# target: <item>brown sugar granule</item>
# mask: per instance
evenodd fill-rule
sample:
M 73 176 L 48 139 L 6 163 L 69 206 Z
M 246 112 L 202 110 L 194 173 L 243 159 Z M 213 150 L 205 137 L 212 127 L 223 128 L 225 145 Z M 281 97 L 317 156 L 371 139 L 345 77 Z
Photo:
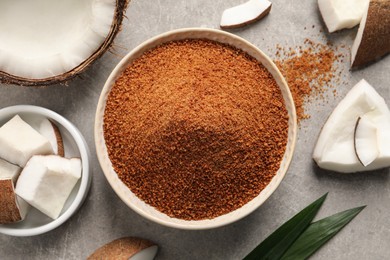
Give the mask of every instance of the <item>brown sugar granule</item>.
M 119 177 L 131 190 L 137 196 L 151 206 L 172 217 L 189 220 L 209 219 L 228 213 L 244 205 L 258 195 L 271 180 L 279 168 L 286 147 L 288 127 L 288 116 L 280 90 L 270 73 L 253 58 L 242 51 L 230 46 L 207 40 L 185 40 L 170 42 L 159 46 L 147 52 L 133 62 L 117 80 L 109 94 L 106 105 L 104 119 L 104 135 L 109 156 L 115 170 Z
M 326 89 L 334 87 L 333 82 L 336 77 L 340 77 L 340 73 L 337 73 L 338 68 L 336 62 L 343 59 L 343 54 L 336 54 L 330 43 L 324 44 L 314 42 L 308 39 L 306 39 L 303 46 L 299 46 L 296 51 L 292 47 L 284 48 L 279 45 L 276 48 L 276 58 L 275 62 L 281 72 L 287 81 L 295 103 L 298 120 L 309 118 L 310 116 L 305 113 L 304 106 L 306 100 L 310 97 L 321 97 Z M 335 89 L 333 92 L 336 95 Z

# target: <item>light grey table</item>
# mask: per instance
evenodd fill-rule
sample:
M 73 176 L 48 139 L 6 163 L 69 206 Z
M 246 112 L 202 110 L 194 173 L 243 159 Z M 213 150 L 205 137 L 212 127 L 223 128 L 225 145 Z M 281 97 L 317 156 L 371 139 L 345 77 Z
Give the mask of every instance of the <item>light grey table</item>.
M 271 198 L 252 214 L 237 222 L 214 230 L 196 231 L 179 230 L 162 226 L 145 219 L 126 206 L 114 193 L 103 175 L 96 156 L 93 134 L 95 110 L 102 87 L 110 72 L 124 55 L 146 39 L 172 29 L 188 27 L 199 27 L 218 28 L 222 11 L 245 1 L 243 0 L 186 1 L 168 0 L 134 0 L 130 4 L 122 30 L 116 39 L 113 54 L 108 52 L 81 76 L 69 82 L 67 86 L 57 85 L 44 88 L 29 88 L 16 86 L 0 85 L 0 108 L 20 104 L 33 104 L 51 109 L 66 117 L 78 127 L 87 140 L 91 153 L 93 180 L 90 193 L 83 206 L 70 220 L 60 227 L 46 234 L 33 237 L 15 237 L 0 235 L 0 259 L 84 259 L 98 247 L 114 239 L 124 236 L 139 236 L 156 242 L 160 247 L 157 259 L 239 259 L 244 256 L 281 224 L 313 200 L 328 192 L 328 197 L 320 212 L 318 217 L 324 217 L 342 210 L 362 205 L 369 206 L 350 224 L 313 256 L 313 259 L 390 259 L 390 224 L 390 182 L 388 170 L 348 175 L 335 174 L 317 169 L 311 159 L 312 150 L 321 127 L 329 114 L 349 89 L 363 77 L 371 83 L 390 105 L 390 56 L 363 70 L 350 72 L 347 62 L 341 68 L 344 83 L 337 86 L 338 96 L 329 95 L 327 99 L 308 102 L 306 108 L 311 117 L 301 123 L 295 155 L 286 177 Z M 276 44 L 289 47 L 301 45 L 306 37 L 321 42 L 329 40 L 338 45 L 351 45 L 356 33 L 356 28 L 331 35 L 319 32 L 320 28 L 325 29 L 315 0 L 274 0 L 270 15 L 258 23 L 242 29 L 231 31 L 255 44 L 271 57 L 275 57 Z M 349 59 L 349 54 L 346 50 L 345 56 Z

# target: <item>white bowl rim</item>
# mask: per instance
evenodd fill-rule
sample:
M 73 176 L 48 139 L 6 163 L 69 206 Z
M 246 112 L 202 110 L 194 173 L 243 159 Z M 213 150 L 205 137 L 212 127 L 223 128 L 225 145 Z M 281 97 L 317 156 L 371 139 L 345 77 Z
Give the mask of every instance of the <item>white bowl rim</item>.
M 83 203 L 87 195 L 91 185 L 92 174 L 90 172 L 90 154 L 88 146 L 80 131 L 68 120 L 54 111 L 39 106 L 29 105 L 14 105 L 16 106 L 11 106 L 0 109 L 0 116 L 2 115 L 11 116 L 20 113 L 28 113 L 41 115 L 54 120 L 66 129 L 71 135 L 75 142 L 80 153 L 82 164 L 82 168 L 83 172 L 79 189 L 76 196 L 68 209 L 64 212 L 56 219 L 44 225 L 37 227 L 20 229 L 9 227 L 6 225 L 0 225 L 0 233 L 13 236 L 33 236 L 42 234 L 52 230 L 58 227 L 68 220 L 79 208 Z
M 191 230 L 198 230 L 215 228 L 232 223 L 248 215 L 264 203 L 273 193 L 279 185 L 286 173 L 291 162 L 296 143 L 297 129 L 297 119 L 295 107 L 293 99 L 287 83 L 277 67 L 270 58 L 254 45 L 243 38 L 227 32 L 215 29 L 205 28 L 183 28 L 170 31 L 160 34 L 145 41 L 139 45 L 122 58 L 111 73 L 106 81 L 101 93 L 98 104 L 95 119 L 95 145 L 98 159 L 104 174 L 110 185 L 119 198 L 129 207 L 142 216 L 152 221 L 168 227 Z M 197 33 L 197 32 L 214 34 L 225 37 L 231 38 L 253 49 L 268 62 L 267 66 L 263 64 L 269 71 L 270 67 L 280 79 L 278 85 L 282 84 L 286 92 L 287 98 L 292 106 L 289 107 L 289 125 L 288 142 L 284 158 L 285 169 L 282 172 L 278 171 L 274 178 L 279 174 L 279 177 L 271 191 L 260 203 L 251 209 L 247 210 L 235 217 L 227 220 L 216 222 L 207 222 L 201 225 L 191 225 L 194 223 L 199 223 L 204 220 L 197 221 L 191 220 L 192 221 L 179 220 L 187 223 L 180 223 L 167 221 L 147 213 L 135 206 L 129 200 L 122 192 L 118 192 L 115 188 L 116 183 L 119 179 L 115 180 L 110 177 L 109 169 L 105 161 L 109 159 L 104 144 L 104 137 L 102 137 L 102 118 L 104 114 L 105 100 L 112 83 L 128 65 L 135 54 L 149 50 L 151 45 L 159 40 L 168 38 L 177 34 L 185 34 L 190 32 Z M 276 80 L 275 75 L 270 71 Z M 287 151 L 288 146 L 290 148 L 288 153 Z M 257 197 L 259 197 L 262 191 Z

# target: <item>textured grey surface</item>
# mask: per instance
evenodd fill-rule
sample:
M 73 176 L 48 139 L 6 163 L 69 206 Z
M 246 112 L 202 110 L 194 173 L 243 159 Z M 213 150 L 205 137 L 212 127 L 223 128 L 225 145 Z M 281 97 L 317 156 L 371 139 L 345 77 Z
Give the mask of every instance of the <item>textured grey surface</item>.
M 363 205 L 369 206 L 350 224 L 313 256 L 313 259 L 390 259 L 390 207 L 388 207 L 390 194 L 389 173 L 387 169 L 368 173 L 345 175 L 319 170 L 312 162 L 311 155 L 317 136 L 327 116 L 350 88 L 362 78 L 370 82 L 390 105 L 390 56 L 363 70 L 351 72 L 346 62 L 340 65 L 343 81 L 337 87 L 338 96 L 328 93 L 326 100 L 313 100 L 305 105 L 311 118 L 302 122 L 299 132 L 295 155 L 287 175 L 280 186 L 267 202 L 247 217 L 233 224 L 212 230 L 196 231 L 186 231 L 169 228 L 146 220 L 127 207 L 112 191 L 101 170 L 96 157 L 93 135 L 94 116 L 100 92 L 111 70 L 127 52 L 148 38 L 172 29 L 188 27 L 199 27 L 218 28 L 223 9 L 239 4 L 245 0 L 184 1 L 168 0 L 134 0 L 129 7 L 123 29 L 116 39 L 113 53 L 107 53 L 80 77 L 68 83 L 68 86 L 57 85 L 44 88 L 28 88 L 16 86 L 0 85 L 0 107 L 21 104 L 39 105 L 53 110 L 66 117 L 78 127 L 85 137 L 92 152 L 92 166 L 93 180 L 90 193 L 83 206 L 69 221 L 52 232 L 34 237 L 15 237 L 0 235 L 0 259 L 84 259 L 98 247 L 114 239 L 124 236 L 139 236 L 156 242 L 160 247 L 157 259 L 240 259 L 282 223 L 310 202 L 329 191 L 329 195 L 318 217 L 323 217 L 348 208 Z M 330 36 L 319 31 L 324 28 L 315 0 L 274 0 L 271 12 L 264 20 L 245 28 L 231 31 L 253 43 L 274 59 L 276 44 L 287 47 L 295 47 L 302 44 L 305 37 L 321 42 L 329 40 L 337 46 L 343 44 L 350 46 L 356 33 L 356 29 L 341 32 Z M 350 55 L 345 51 L 347 61 Z

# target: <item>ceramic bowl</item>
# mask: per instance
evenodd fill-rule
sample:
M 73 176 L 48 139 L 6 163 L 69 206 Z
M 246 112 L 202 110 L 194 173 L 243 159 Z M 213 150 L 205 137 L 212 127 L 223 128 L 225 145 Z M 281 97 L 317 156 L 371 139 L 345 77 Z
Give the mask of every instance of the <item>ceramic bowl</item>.
M 16 223 L 0 225 L 0 233 L 15 236 L 32 236 L 42 234 L 55 229 L 66 221 L 79 209 L 87 195 L 89 190 L 92 176 L 89 171 L 89 150 L 86 142 L 79 130 L 69 121 L 60 115 L 48 109 L 36 106 L 26 105 L 19 105 L 17 106 L 7 107 L 0 110 L 0 126 L 17 114 L 27 123 L 31 120 L 38 118 L 47 118 L 57 125 L 62 135 L 65 153 L 65 158 L 76 157 L 81 158 L 82 164 L 82 176 L 77 183 L 70 194 L 60 215 L 57 219 L 53 220 L 36 209 L 32 207 L 24 220 Z
M 274 63 L 265 54 L 252 44 L 245 40 L 232 34 L 218 30 L 199 28 L 189 28 L 176 30 L 165 33 L 148 40 L 137 47 L 124 57 L 111 73 L 103 88 L 97 108 L 95 123 L 95 139 L 96 149 L 99 161 L 105 175 L 112 188 L 116 193 L 128 206 L 141 215 L 153 221 L 167 226 L 184 229 L 206 229 L 218 227 L 239 220 L 253 211 L 266 201 L 279 185 L 286 173 L 292 157 L 296 141 L 297 123 L 295 108 L 292 97 L 286 82 Z M 103 119 L 106 101 L 109 93 L 115 81 L 128 65 L 146 51 L 160 44 L 174 40 L 190 39 L 199 38 L 212 40 L 231 45 L 246 52 L 255 58 L 265 66 L 273 76 L 281 90 L 289 116 L 288 142 L 284 156 L 279 169 L 273 179 L 259 195 L 243 206 L 227 214 L 212 219 L 192 221 L 173 218 L 166 215 L 145 203 L 132 193 L 130 189 L 119 179 L 113 168 L 108 155 L 103 134 Z

